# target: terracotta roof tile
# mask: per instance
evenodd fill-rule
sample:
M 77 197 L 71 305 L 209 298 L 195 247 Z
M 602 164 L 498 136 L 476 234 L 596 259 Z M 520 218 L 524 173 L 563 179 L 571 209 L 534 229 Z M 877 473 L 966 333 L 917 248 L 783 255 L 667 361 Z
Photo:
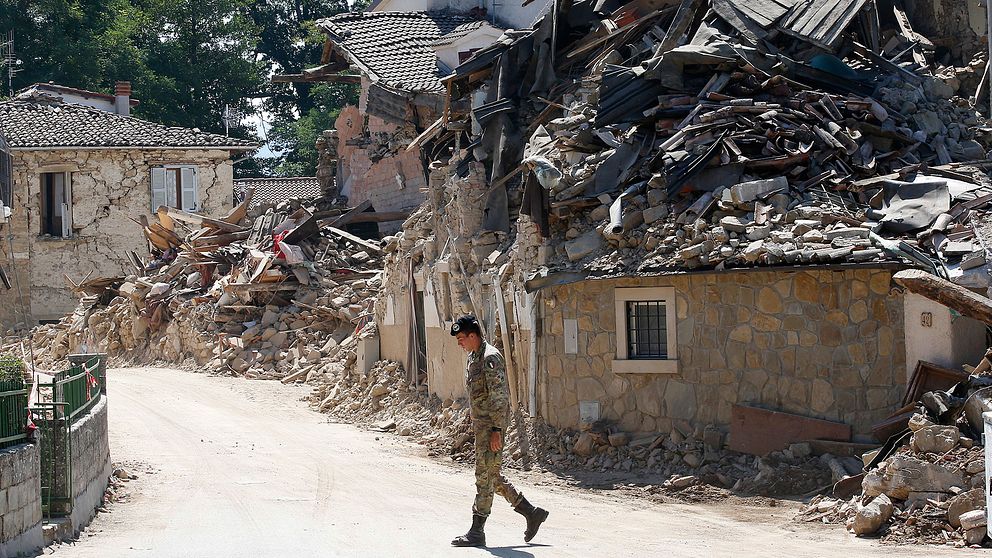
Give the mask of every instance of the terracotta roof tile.
M 329 35 L 329 39 L 348 55 L 352 61 L 368 70 L 373 78 L 386 85 L 409 91 L 442 91 L 435 47 L 449 44 L 483 26 L 487 22 L 446 12 L 361 12 L 342 14 L 318 21 L 318 26 Z
M 309 199 L 321 197 L 322 194 L 319 183 L 316 177 L 289 177 L 287 178 L 264 178 L 242 179 L 235 180 L 235 193 L 240 197 L 248 187 L 255 187 L 255 192 L 252 199 L 251 207 L 270 203 L 274 205 L 292 198 Z
M 168 126 L 80 105 L 66 103 L 52 96 L 32 96 L 0 102 L 0 133 L 12 148 L 51 147 L 234 147 L 250 150 L 258 146 L 252 141 L 203 132 L 195 129 Z

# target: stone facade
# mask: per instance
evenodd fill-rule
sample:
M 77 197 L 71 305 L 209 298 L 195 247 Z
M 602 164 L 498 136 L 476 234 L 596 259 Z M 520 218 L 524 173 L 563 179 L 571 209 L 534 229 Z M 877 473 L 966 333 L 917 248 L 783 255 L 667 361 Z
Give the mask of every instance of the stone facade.
M 871 425 L 887 416 L 898 407 L 906 386 L 902 295 L 890 294 L 891 270 L 865 269 L 837 271 L 812 269 L 804 271 L 737 271 L 661 277 L 587 281 L 546 289 L 540 338 L 539 407 L 546 420 L 554 426 L 575 427 L 579 422 L 579 401 L 599 401 L 601 418 L 612 420 L 626 431 L 669 431 L 676 420 L 695 426 L 715 425 L 727 430 L 733 405 L 742 404 L 852 424 L 856 435 L 869 435 Z M 611 370 L 617 347 L 614 289 L 618 287 L 674 287 L 677 307 L 677 374 L 616 374 Z M 563 322 L 567 319 L 578 321 L 578 354 L 565 354 Z
M 63 275 L 77 282 L 85 278 L 128 274 L 132 268 L 127 262 L 127 251 L 134 251 L 143 257 L 147 252 L 147 244 L 135 220 L 152 213 L 150 185 L 151 168 L 166 165 L 193 165 L 197 168 L 198 212 L 214 218 L 226 214 L 233 207 L 233 167 L 228 150 L 142 149 L 68 149 L 64 150 L 17 150 L 13 151 L 13 215 L 5 225 L 14 237 L 12 245 L 4 242 L 0 248 L 8 275 L 14 274 L 24 294 L 24 301 L 17 300 L 17 290 L 0 291 L 0 322 L 9 326 L 19 322 L 57 319 L 77 306 L 77 298 L 69 289 Z M 69 172 L 72 196 L 70 239 L 41 235 L 41 174 L 48 172 Z
M 7 556 L 34 555 L 34 551 L 43 547 L 40 466 L 40 450 L 38 444 L 24 444 L 0 451 L 0 555 Z
M 110 475 L 113 473 L 109 445 L 108 414 L 108 399 L 104 396 L 85 416 L 78 419 L 71 429 L 73 507 L 71 521 L 75 534 L 87 525 L 96 513 L 96 508 L 102 504 L 104 494 Z

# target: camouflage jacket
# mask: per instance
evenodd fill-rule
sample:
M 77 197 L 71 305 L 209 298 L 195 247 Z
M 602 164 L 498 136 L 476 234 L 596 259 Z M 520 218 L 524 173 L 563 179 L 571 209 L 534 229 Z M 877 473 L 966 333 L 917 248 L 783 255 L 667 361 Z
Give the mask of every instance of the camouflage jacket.
M 509 416 L 509 396 L 504 359 L 498 350 L 484 340 L 479 349 L 470 353 L 468 357 L 466 378 L 471 408 L 471 414 L 476 427 L 484 427 L 506 429 Z

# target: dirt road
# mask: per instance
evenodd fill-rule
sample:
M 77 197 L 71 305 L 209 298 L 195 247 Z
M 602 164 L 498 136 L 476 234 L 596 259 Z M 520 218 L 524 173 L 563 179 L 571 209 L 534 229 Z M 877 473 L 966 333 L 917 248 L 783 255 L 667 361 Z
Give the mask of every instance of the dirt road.
M 110 513 L 100 514 L 76 543 L 56 546 L 45 551 L 65 558 L 167 557 L 306 557 L 357 556 L 642 557 L 786 556 L 790 558 L 834 556 L 979 556 L 980 551 L 925 548 L 881 548 L 873 541 L 855 540 L 837 527 L 796 525 L 790 521 L 794 507 L 740 509 L 724 505 L 659 505 L 556 486 L 552 479 L 533 474 L 517 484 L 532 501 L 553 511 L 533 545 L 522 543 L 523 520 L 498 498 L 487 528 L 489 549 L 455 549 L 447 542 L 468 528 L 474 485 L 469 468 L 428 459 L 421 448 L 393 435 L 362 432 L 349 425 L 331 424 L 300 401 L 308 388 L 151 368 L 112 370 L 108 379 L 112 459 L 133 463 L 132 501 L 114 505 Z

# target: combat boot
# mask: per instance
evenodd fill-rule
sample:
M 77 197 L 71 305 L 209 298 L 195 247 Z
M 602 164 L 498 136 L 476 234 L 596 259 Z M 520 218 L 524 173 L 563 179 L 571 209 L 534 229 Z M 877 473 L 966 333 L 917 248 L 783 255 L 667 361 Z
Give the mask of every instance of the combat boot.
M 487 517 L 473 513 L 473 519 L 472 526 L 468 532 L 464 535 L 459 536 L 452 540 L 451 545 L 459 547 L 484 547 L 486 543 L 484 527 Z
M 528 502 L 526 498 L 521 496 L 521 500 L 514 509 L 518 513 L 522 514 L 526 519 L 526 528 L 524 538 L 525 542 L 530 542 L 537 533 L 541 525 L 549 516 L 549 512 L 539 507 L 535 507 Z

